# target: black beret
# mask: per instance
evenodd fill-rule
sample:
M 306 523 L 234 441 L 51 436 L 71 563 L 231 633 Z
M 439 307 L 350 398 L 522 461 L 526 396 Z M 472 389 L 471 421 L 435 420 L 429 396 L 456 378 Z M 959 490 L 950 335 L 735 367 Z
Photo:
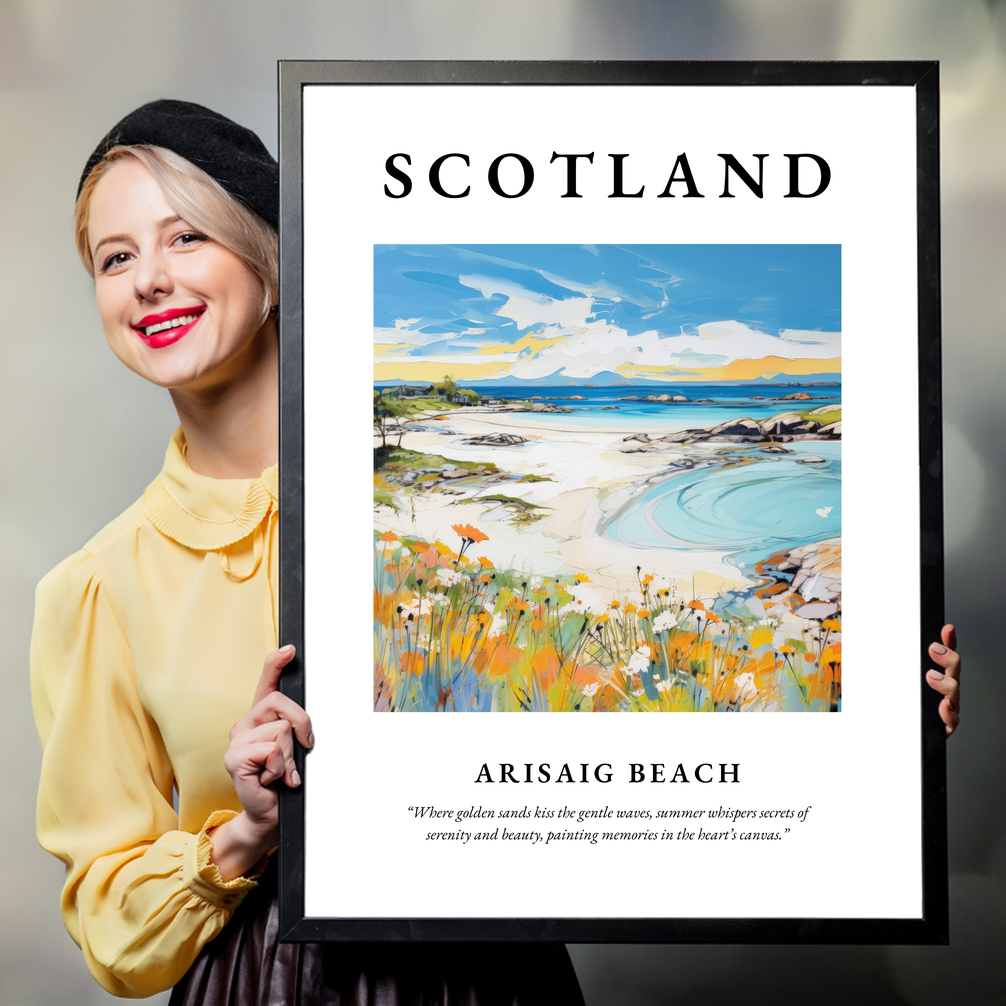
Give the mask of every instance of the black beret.
M 80 179 L 78 196 L 89 173 L 113 146 L 149 145 L 169 149 L 199 167 L 252 211 L 276 228 L 279 217 L 279 166 L 255 133 L 228 118 L 198 104 L 174 99 L 161 99 L 144 105 L 127 115 L 109 131 L 89 158 Z

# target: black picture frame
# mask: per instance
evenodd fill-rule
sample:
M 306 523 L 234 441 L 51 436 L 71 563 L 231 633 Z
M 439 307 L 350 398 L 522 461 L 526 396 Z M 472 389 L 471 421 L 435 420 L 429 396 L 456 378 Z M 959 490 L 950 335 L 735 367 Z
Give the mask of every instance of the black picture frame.
M 283 675 L 282 690 L 310 710 L 309 653 L 304 647 L 304 568 L 304 493 L 302 97 L 305 86 L 416 84 L 448 86 L 609 85 L 788 87 L 797 86 L 914 87 L 916 112 L 919 400 L 921 634 L 917 642 L 921 704 L 922 819 L 919 828 L 923 868 L 923 902 L 919 918 L 362 918 L 310 917 L 305 914 L 305 806 L 311 798 L 311 762 L 300 749 L 296 757 L 304 784 L 298 791 L 282 790 L 279 865 L 281 933 L 286 941 L 523 941 L 689 943 L 939 944 L 948 942 L 948 905 L 944 729 L 937 712 L 939 698 L 924 682 L 929 642 L 938 638 L 943 619 L 943 573 L 940 339 L 939 78 L 936 62 L 532 62 L 280 61 L 279 72 L 281 193 L 280 228 L 281 448 L 281 566 L 280 641 L 298 646 L 298 656 Z M 347 867 L 334 860 L 333 871 Z

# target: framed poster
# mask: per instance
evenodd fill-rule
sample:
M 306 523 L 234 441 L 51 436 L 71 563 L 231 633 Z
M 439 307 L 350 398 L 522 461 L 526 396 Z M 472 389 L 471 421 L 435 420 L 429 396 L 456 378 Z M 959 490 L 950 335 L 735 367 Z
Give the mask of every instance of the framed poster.
M 281 63 L 282 639 L 298 644 L 298 660 L 284 687 L 312 713 L 318 745 L 302 763 L 303 790 L 282 794 L 282 924 L 288 939 L 838 942 L 942 942 L 947 935 L 943 727 L 923 675 L 942 620 L 939 366 L 938 76 L 935 64 L 321 63 Z

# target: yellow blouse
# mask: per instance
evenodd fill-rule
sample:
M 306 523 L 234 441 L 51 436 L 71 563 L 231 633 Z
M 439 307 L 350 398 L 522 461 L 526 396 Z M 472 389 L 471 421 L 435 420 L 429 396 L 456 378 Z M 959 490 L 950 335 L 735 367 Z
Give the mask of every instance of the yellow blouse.
M 277 526 L 278 468 L 272 467 L 255 480 L 218 480 L 194 474 L 184 459 L 184 440 L 179 429 L 170 442 L 163 469 L 138 502 L 45 577 L 38 586 L 31 654 L 32 693 L 36 722 L 44 750 L 37 814 L 39 842 L 67 865 L 61 903 L 65 926 L 83 951 L 89 969 L 103 988 L 119 996 L 145 997 L 173 986 L 183 976 L 204 944 L 218 934 L 255 881 L 242 877 L 226 883 L 209 859 L 211 845 L 205 831 L 241 810 L 223 761 L 230 727 L 248 712 L 265 655 L 276 646 L 278 585 Z

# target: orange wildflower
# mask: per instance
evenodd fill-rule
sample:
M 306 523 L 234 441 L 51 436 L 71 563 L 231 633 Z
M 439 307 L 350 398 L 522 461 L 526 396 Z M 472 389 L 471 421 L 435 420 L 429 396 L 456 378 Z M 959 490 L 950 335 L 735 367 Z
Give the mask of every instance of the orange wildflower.
M 460 537 L 469 539 L 473 542 L 478 543 L 489 540 L 489 536 L 480 531 L 470 524 L 459 524 L 452 525 L 452 528 Z
M 483 556 L 478 558 L 477 562 L 478 561 L 482 566 L 491 567 L 495 564 L 487 557 Z
M 392 530 L 388 530 L 383 534 L 379 536 L 379 540 L 386 542 L 397 541 L 398 537 L 396 533 Z

